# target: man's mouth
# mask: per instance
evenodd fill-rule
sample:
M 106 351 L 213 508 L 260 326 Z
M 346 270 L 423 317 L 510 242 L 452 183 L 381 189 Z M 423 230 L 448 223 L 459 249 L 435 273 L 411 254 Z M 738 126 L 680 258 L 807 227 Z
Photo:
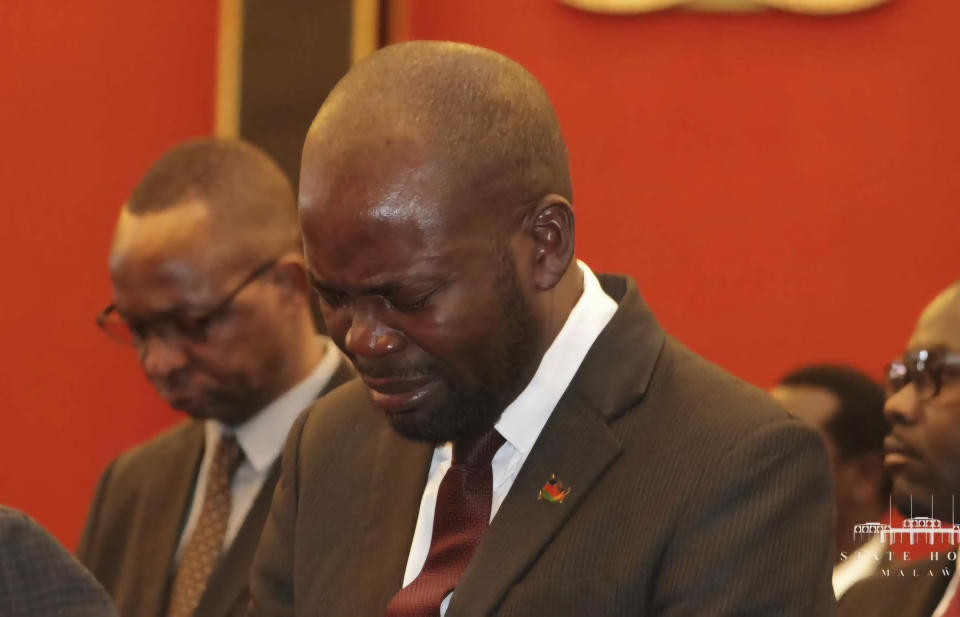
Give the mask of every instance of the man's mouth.
M 179 409 L 183 407 L 191 407 L 196 405 L 201 397 L 194 394 L 186 394 L 182 392 L 171 392 L 167 393 L 160 393 L 169 403 L 173 407 Z
M 905 465 L 911 462 L 918 460 L 917 452 L 900 440 L 892 436 L 888 436 L 884 441 L 884 450 L 885 454 L 884 461 L 884 466 L 889 469 Z
M 370 392 L 374 402 L 388 413 L 403 413 L 411 411 L 419 406 L 421 402 L 435 390 L 439 383 L 439 379 L 429 376 L 425 376 L 413 378 L 375 378 L 361 375 Z

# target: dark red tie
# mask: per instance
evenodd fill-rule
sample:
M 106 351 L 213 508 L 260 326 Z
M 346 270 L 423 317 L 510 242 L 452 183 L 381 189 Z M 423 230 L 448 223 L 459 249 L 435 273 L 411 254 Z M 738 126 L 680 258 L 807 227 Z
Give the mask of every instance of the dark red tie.
M 441 602 L 456 586 L 489 524 L 492 501 L 493 484 L 491 462 L 494 455 L 504 443 L 503 437 L 494 429 L 475 440 L 454 444 L 452 464 L 440 483 L 435 510 L 432 537 L 429 551 L 422 570 L 413 581 L 394 596 L 387 607 L 386 617 L 435 617 L 439 615 Z

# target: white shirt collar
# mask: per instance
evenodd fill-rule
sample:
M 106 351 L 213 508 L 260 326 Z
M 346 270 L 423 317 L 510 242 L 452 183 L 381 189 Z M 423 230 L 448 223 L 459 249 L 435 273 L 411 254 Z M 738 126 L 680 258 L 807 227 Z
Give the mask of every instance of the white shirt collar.
M 329 338 L 323 337 L 326 352 L 311 373 L 292 388 L 277 398 L 243 424 L 231 429 L 216 420 L 208 420 L 205 425 L 207 448 L 217 443 L 222 433 L 228 431 L 233 433 L 242 449 L 247 460 L 257 472 L 264 472 L 279 456 L 291 427 L 301 412 L 313 403 L 321 391 L 325 388 L 340 364 L 341 360 L 339 351 Z
M 618 308 L 617 303 L 604 292 L 597 278 L 584 262 L 577 260 L 583 279 L 583 292 L 560 331 L 545 353 L 537 370 L 529 384 L 504 411 L 495 427 L 507 442 L 526 456 L 530 453 L 539 435 L 560 399 L 573 379 L 587 353 Z
M 832 581 L 836 598 L 838 599 L 857 582 L 871 575 L 879 566 L 878 558 L 886 551 L 881 541 L 881 536 L 878 534 L 860 547 L 844 561 L 836 565 L 833 570 Z

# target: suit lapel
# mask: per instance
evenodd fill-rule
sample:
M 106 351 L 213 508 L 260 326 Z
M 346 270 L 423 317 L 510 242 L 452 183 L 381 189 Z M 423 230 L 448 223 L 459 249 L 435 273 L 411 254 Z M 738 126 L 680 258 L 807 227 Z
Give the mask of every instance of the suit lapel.
M 425 443 L 410 441 L 398 435 L 387 422 L 381 422 L 379 429 L 369 492 L 361 510 L 364 514 L 362 559 L 356 560 L 358 567 L 354 573 L 355 583 L 351 583 L 352 593 L 362 590 L 354 600 L 363 603 L 354 614 L 382 615 L 389 601 L 401 586 L 419 511 L 420 503 L 432 458 L 433 447 Z
M 524 464 L 506 499 L 497 513 L 457 587 L 448 615 L 452 617 L 462 614 L 486 614 L 498 604 L 515 581 L 520 578 L 581 503 L 588 498 L 591 489 L 620 452 L 620 444 L 599 414 L 571 396 L 564 396 L 543 430 L 535 448 Z M 539 490 L 553 474 L 572 489 L 562 504 L 538 500 Z
M 592 346 L 567 390 L 554 410 L 458 585 L 447 616 L 488 614 L 501 602 L 513 584 L 520 579 L 582 502 L 589 498 L 590 491 L 621 453 L 621 444 L 608 425 L 610 421 L 640 401 L 647 388 L 665 339 L 665 334 L 641 299 L 631 279 L 601 276 L 601 282 L 607 294 L 619 301 L 618 311 Z M 563 503 L 554 504 L 536 499 L 541 488 L 553 474 L 572 489 Z
M 151 490 L 146 493 L 145 511 L 150 518 L 149 528 L 143 530 L 141 563 L 148 569 L 145 573 L 142 589 L 143 604 L 151 614 L 164 614 L 166 599 L 174 557 L 190 502 L 204 448 L 204 430 L 202 422 L 193 421 L 187 429 L 186 435 L 162 466 L 166 473 L 157 474 L 152 481 Z
M 262 529 L 270 510 L 274 492 L 280 473 L 280 464 L 279 459 L 273 463 L 266 479 L 232 543 L 211 576 L 206 589 L 195 612 L 199 615 L 214 617 L 227 614 L 242 598 L 248 588 L 249 567 L 252 563 Z M 341 356 L 337 368 L 325 386 L 318 394 L 318 398 L 354 378 L 356 374 L 348 360 Z
M 246 592 L 248 588 L 249 567 L 252 562 L 263 526 L 269 512 L 275 487 L 279 477 L 280 468 L 279 461 L 275 461 L 235 538 L 212 574 L 195 612 L 196 615 L 215 617 L 228 614 Z

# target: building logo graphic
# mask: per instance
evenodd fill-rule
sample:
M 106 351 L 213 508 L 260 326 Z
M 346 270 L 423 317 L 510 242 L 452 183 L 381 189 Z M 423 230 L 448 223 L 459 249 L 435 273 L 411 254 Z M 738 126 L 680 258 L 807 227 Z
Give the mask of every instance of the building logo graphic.
M 926 544 L 933 544 L 938 542 L 953 545 L 960 543 L 960 524 L 945 525 L 939 520 L 926 517 L 905 518 L 901 527 L 894 527 L 889 524 L 874 522 L 861 523 L 854 526 L 854 538 L 857 539 L 864 535 L 874 536 L 879 534 L 881 544 L 887 546 L 903 544 L 905 538 L 910 546 L 920 544 L 919 540 L 926 540 Z
M 840 561 L 869 559 L 875 562 L 878 572 L 884 577 L 950 577 L 955 568 L 957 560 L 957 547 L 960 542 L 960 523 L 956 523 L 953 506 L 950 523 L 925 516 L 913 516 L 913 501 L 911 496 L 910 515 L 898 525 L 894 525 L 891 506 L 889 523 L 884 523 L 873 521 L 856 524 L 853 529 L 854 539 L 863 542 L 862 546 L 872 547 L 872 550 L 859 550 L 852 554 L 840 552 Z M 933 512 L 933 501 L 931 497 L 930 511 Z

